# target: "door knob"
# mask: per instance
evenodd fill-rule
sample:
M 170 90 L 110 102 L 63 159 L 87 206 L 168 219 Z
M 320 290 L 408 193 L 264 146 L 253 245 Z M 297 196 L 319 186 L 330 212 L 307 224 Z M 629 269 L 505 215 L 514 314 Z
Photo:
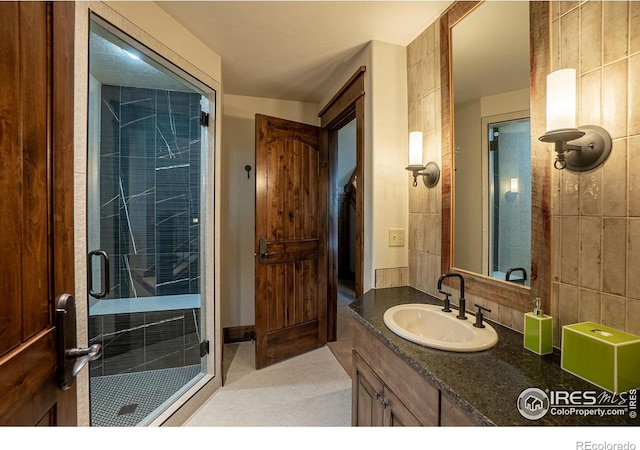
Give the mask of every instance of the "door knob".
M 56 301 L 57 352 L 58 372 L 58 380 L 60 388 L 64 390 L 68 389 L 72 386 L 76 376 L 88 362 L 99 358 L 102 353 L 102 346 L 97 343 L 87 348 L 77 348 L 75 298 L 71 295 L 66 293 L 59 296 Z

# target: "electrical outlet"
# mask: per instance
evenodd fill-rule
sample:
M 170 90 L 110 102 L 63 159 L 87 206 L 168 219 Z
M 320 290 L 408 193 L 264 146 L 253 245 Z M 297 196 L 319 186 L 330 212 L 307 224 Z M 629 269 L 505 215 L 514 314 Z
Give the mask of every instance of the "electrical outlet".
M 405 229 L 391 228 L 389 230 L 389 241 L 388 245 L 391 247 L 403 247 L 405 244 Z

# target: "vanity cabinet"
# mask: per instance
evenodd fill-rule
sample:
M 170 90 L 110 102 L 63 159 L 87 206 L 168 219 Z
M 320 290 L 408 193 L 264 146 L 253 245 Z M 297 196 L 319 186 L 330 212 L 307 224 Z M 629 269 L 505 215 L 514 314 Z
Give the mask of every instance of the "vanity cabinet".
M 447 395 L 441 393 L 437 387 L 426 379 L 358 322 L 353 321 L 354 337 L 352 380 L 352 426 L 468 426 L 479 425 L 471 415 L 460 409 Z
M 353 355 L 353 385 L 352 426 L 418 426 L 422 425 L 410 411 L 361 358 L 354 350 Z

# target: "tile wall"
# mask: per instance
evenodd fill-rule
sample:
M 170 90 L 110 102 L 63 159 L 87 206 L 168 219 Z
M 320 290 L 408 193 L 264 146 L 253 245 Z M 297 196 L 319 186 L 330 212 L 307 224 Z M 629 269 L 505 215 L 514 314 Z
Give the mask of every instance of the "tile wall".
M 91 345 L 97 343 L 101 344 L 103 348 L 102 358 L 90 362 L 90 373 L 91 377 L 195 365 L 201 364 L 199 327 L 200 321 L 200 309 L 180 310 L 118 314 L 106 316 L 91 316 L 89 320 L 90 332 L 89 341 Z
M 100 147 L 100 248 L 110 255 L 111 291 L 105 301 L 123 298 L 141 302 L 150 297 L 200 293 L 200 189 L 201 156 L 200 95 L 194 93 L 102 85 Z M 91 376 L 104 375 L 174 367 L 200 363 L 198 326 L 200 309 L 181 309 L 117 314 L 89 317 L 89 343 L 101 343 L 104 349 L 102 358 L 90 364 Z
M 200 178 L 201 150 L 199 117 L 200 111 L 200 94 L 103 85 L 102 90 L 102 112 L 100 156 L 100 193 L 101 215 L 100 247 L 110 255 L 112 286 L 109 298 L 128 298 L 180 294 L 199 293 Z
M 586 320 L 591 320 L 640 335 L 640 174 L 640 55 L 640 2 L 555 2 L 551 3 L 551 26 L 552 70 L 574 67 L 578 74 L 579 123 L 604 126 L 614 138 L 612 154 L 602 167 L 583 174 L 553 171 L 552 284 L 552 314 L 555 319 L 555 346 L 560 346 L 561 325 Z M 409 116 L 410 131 L 422 130 L 424 134 L 424 161 L 434 160 L 441 165 L 440 145 L 441 129 L 440 116 L 439 35 L 437 22 L 427 29 L 407 47 Z M 413 188 L 408 180 L 410 193 L 409 218 L 409 285 L 435 296 L 440 269 L 441 189 Z M 494 304 L 486 299 L 469 298 L 492 307 L 490 318 L 518 331 L 522 331 L 522 313 Z
M 551 2 L 552 69 L 575 68 L 578 76 L 578 125 L 600 125 L 611 134 L 613 145 L 611 155 L 600 168 L 583 173 L 553 170 L 553 271 L 552 300 L 556 322 L 556 342 L 559 342 L 561 325 L 589 320 L 640 335 L 640 175 L 640 30 L 640 2 L 610 2 L 588 1 L 584 2 Z

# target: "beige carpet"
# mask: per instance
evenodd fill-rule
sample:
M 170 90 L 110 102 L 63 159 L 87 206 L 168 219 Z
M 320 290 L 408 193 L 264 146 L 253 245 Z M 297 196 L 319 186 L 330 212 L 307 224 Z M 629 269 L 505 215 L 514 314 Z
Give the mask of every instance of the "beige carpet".
M 256 427 L 260 426 L 275 427 L 293 426 L 320 427 L 326 426 L 347 427 L 351 425 L 351 379 L 326 345 L 321 348 L 257 371 L 254 367 L 254 345 L 251 341 L 237 344 L 226 344 L 224 350 L 224 360 L 223 367 L 226 383 L 183 425 L 194 427 Z

